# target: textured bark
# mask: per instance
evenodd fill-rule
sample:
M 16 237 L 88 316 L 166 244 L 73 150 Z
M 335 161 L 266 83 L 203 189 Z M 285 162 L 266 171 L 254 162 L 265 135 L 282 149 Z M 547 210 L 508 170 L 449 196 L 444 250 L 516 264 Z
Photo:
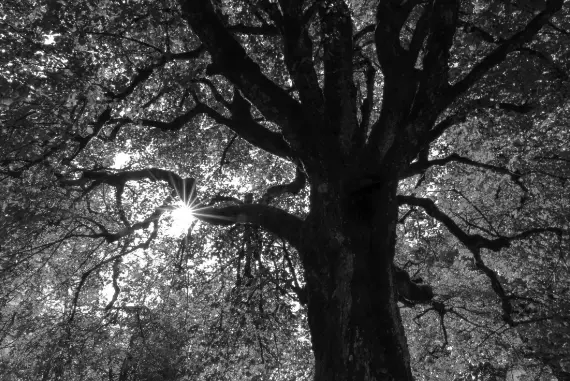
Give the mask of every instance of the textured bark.
M 313 211 L 307 219 L 300 251 L 306 271 L 308 298 L 309 323 L 315 357 L 315 380 L 412 380 L 409 356 L 405 335 L 397 305 L 397 293 L 392 268 L 395 246 L 395 222 L 397 217 L 396 190 L 396 180 L 382 182 L 363 200 L 353 193 L 345 194 L 333 187 L 322 188 L 313 199 Z M 368 199 L 379 200 L 373 204 L 365 204 Z M 383 205 L 381 210 L 373 205 Z

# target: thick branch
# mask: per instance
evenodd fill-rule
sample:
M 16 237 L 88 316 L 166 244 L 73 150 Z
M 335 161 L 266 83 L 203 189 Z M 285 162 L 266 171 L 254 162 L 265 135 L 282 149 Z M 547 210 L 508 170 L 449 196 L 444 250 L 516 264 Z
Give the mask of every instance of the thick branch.
M 393 0 L 381 0 L 377 8 L 377 26 L 375 32 L 375 42 L 377 55 L 384 77 L 384 84 L 382 104 L 382 108 L 379 118 L 372 126 L 367 143 L 370 149 L 375 161 L 379 162 L 383 160 L 398 139 L 402 139 L 401 127 L 407 124 L 418 89 L 418 72 L 415 68 L 415 59 L 411 57 L 411 53 L 403 48 L 400 41 L 400 32 L 416 3 L 415 1 L 406 1 L 401 4 Z M 406 139 L 415 137 L 409 135 Z M 399 148 L 393 147 L 399 152 Z M 412 142 L 412 146 L 417 145 Z
M 353 74 L 353 40 L 352 35 L 353 27 L 349 9 L 344 1 L 336 0 L 324 1 L 319 10 L 323 35 L 324 63 L 324 79 L 325 111 L 329 127 L 334 134 L 340 137 L 341 146 L 349 146 L 358 125 L 357 119 L 356 96 Z
M 231 106 L 232 115 L 231 119 L 225 117 L 206 105 L 201 104 L 201 107 L 208 116 L 217 122 L 226 126 L 240 136 L 240 137 L 256 147 L 275 155 L 289 160 L 295 156 L 295 155 L 281 133 L 271 131 L 259 123 L 252 119 L 249 109 L 244 110 L 243 105 L 249 107 L 249 103 L 238 93 L 234 97 L 234 101 Z
M 282 195 L 286 193 L 290 193 L 294 195 L 298 194 L 304 187 L 306 182 L 306 176 L 302 169 L 297 165 L 296 172 L 296 177 L 292 182 L 287 184 L 275 185 L 267 189 L 267 190 L 260 200 L 260 202 L 265 204 L 269 203 L 273 199 Z
M 299 247 L 301 237 L 303 221 L 299 218 L 286 212 L 281 209 L 261 204 L 244 204 L 223 207 L 219 208 L 209 207 L 198 208 L 193 214 L 202 221 L 215 225 L 252 224 L 261 227 L 287 241 L 294 247 Z
M 311 115 L 312 123 L 319 123 L 324 111 L 324 100 L 322 92 L 320 88 L 317 74 L 314 67 L 313 56 L 313 46 L 308 29 L 308 19 L 305 23 L 301 10 L 301 2 L 287 2 L 287 4 L 282 4 L 283 16 L 280 24 L 284 47 L 284 60 L 295 87 L 299 93 L 299 97 L 307 115 Z
M 221 74 L 237 86 L 246 98 L 252 102 L 267 119 L 279 125 L 287 135 L 294 139 L 306 134 L 306 127 L 299 121 L 303 114 L 300 105 L 288 93 L 262 74 L 261 69 L 247 54 L 245 50 L 224 26 L 218 17 L 210 1 L 179 0 L 182 8 L 184 17 L 210 53 L 213 63 Z
M 401 46 L 400 39 L 400 32 L 417 1 L 406 1 L 400 3 L 393 0 L 382 0 L 378 2 L 376 17 L 375 42 L 378 60 L 381 66 L 383 74 L 388 77 L 392 76 L 394 72 L 399 73 L 408 71 L 413 67 L 414 63 L 408 52 Z

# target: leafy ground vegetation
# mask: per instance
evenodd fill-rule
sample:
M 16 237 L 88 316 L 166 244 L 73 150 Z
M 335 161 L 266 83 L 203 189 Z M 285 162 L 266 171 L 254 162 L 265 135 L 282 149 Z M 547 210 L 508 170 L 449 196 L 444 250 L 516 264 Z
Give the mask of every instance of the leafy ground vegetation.
M 0 372 L 1 380 L 153 380 L 347 380 L 570 380 L 570 101 L 570 4 L 561 0 L 178 0 L 5 0 L 0 3 Z

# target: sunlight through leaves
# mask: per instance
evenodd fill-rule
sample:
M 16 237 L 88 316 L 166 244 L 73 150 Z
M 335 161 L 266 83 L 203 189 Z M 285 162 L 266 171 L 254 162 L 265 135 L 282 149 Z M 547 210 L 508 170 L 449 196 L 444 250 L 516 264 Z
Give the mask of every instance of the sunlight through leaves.
M 193 208 L 189 206 L 182 202 L 180 202 L 175 205 L 176 207 L 171 211 L 171 215 L 172 223 L 170 227 L 167 231 L 168 236 L 176 237 L 186 233 L 196 219 L 193 212 Z

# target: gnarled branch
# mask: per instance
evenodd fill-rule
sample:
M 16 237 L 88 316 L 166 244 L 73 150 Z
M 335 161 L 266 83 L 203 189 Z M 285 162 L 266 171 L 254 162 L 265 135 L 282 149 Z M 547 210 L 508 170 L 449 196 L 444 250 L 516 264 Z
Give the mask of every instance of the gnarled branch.
M 306 133 L 306 127 L 300 119 L 303 114 L 300 104 L 296 101 L 283 89 L 266 77 L 262 72 L 260 66 L 249 57 L 245 50 L 226 28 L 218 17 L 210 1 L 179 0 L 182 8 L 182 14 L 198 37 L 206 47 L 218 72 L 222 74 L 238 88 L 248 100 L 252 102 L 266 118 L 280 126 L 287 135 L 294 139 Z
M 219 225 L 226 226 L 236 224 L 252 224 L 261 227 L 287 241 L 294 247 L 299 247 L 301 239 L 303 221 L 299 218 L 281 209 L 261 204 L 242 204 L 217 208 L 215 207 L 198 207 L 193 214 L 202 221 L 215 225 Z
M 294 195 L 299 193 L 304 187 L 306 182 L 306 176 L 302 169 L 297 165 L 295 179 L 291 183 L 278 185 L 275 185 L 267 189 L 267 190 L 260 200 L 260 203 L 265 204 L 269 203 L 273 199 L 281 195 L 286 193 L 290 193 Z
M 420 207 L 431 217 L 439 221 L 461 242 L 468 248 L 485 248 L 494 251 L 500 251 L 501 249 L 510 247 L 511 241 L 527 238 L 533 235 L 548 232 L 559 234 L 564 234 L 563 230 L 555 227 L 539 228 L 530 229 L 526 231 L 510 236 L 498 236 L 492 239 L 484 237 L 478 234 L 468 234 L 450 217 L 437 207 L 434 201 L 430 199 L 411 196 L 397 195 L 399 205 L 411 205 Z
M 501 300 L 501 304 L 503 311 L 503 318 L 506 323 L 512 326 L 517 324 L 512 318 L 511 296 L 506 293 L 500 281 L 497 273 L 486 265 L 481 256 L 481 249 L 485 248 L 494 251 L 499 251 L 504 248 L 509 247 L 512 241 L 527 238 L 535 234 L 539 234 L 548 232 L 559 234 L 563 233 L 562 229 L 551 227 L 530 229 L 521 233 L 507 237 L 508 236 L 500 236 L 494 239 L 490 239 L 477 234 L 468 234 L 462 229 L 446 214 L 437 207 L 434 201 L 430 199 L 398 195 L 398 201 L 400 205 L 404 204 L 422 207 L 428 215 L 442 223 L 458 240 L 464 244 L 473 255 L 477 268 L 487 275 L 491 282 L 491 287 Z

